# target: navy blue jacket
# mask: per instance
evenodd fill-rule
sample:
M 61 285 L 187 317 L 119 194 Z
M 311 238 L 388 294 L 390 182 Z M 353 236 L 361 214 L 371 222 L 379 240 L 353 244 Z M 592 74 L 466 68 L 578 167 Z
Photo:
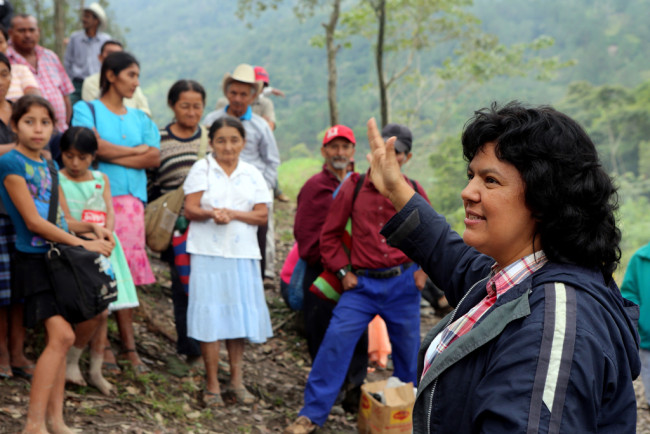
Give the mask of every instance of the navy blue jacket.
M 606 284 L 601 272 L 571 265 L 549 262 L 531 276 L 502 295 L 470 332 L 459 338 L 435 359 L 419 385 L 413 415 L 415 433 L 586 433 L 634 433 L 636 428 L 636 401 L 632 382 L 640 370 L 636 325 L 638 307 L 622 298 L 613 280 Z M 494 260 L 466 245 L 458 234 L 452 231 L 446 221 L 417 195 L 381 230 L 390 244 L 399 248 L 423 268 L 456 308 L 426 335 L 420 349 L 418 375 L 421 376 L 424 355 L 431 342 L 444 327 L 464 314 L 486 296 L 486 285 Z

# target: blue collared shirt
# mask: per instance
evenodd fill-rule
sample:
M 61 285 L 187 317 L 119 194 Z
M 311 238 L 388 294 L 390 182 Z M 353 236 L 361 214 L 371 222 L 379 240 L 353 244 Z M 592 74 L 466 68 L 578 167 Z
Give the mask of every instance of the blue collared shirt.
M 71 34 L 64 56 L 64 67 L 70 79 L 84 79 L 93 74 L 100 72 L 101 65 L 98 58 L 102 45 L 107 41 L 111 39 L 111 36 L 103 32 L 99 32 L 93 37 L 88 37 L 83 29 Z

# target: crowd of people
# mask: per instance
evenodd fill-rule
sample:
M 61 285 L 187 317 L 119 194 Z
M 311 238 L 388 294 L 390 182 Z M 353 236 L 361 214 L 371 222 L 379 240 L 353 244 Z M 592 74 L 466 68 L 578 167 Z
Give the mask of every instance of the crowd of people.
M 622 290 L 626 297 L 642 306 L 640 323 L 638 307 L 623 297 L 612 277 L 620 258 L 620 232 L 615 222 L 616 189 L 599 161 L 593 142 L 574 120 L 553 109 L 512 103 L 479 110 L 466 126 L 461 140 L 469 182 L 461 193 L 465 209 L 465 234 L 459 236 L 435 210 L 421 185 L 402 174 L 402 167 L 413 157 L 414 137 L 407 125 L 389 124 L 379 129 L 372 118 L 367 125 L 370 169 L 361 175 L 354 168 L 357 139 L 349 125 L 329 126 L 322 140 L 323 169 L 304 183 L 298 196 L 294 232 L 301 271 L 298 283 L 312 368 L 304 392 L 304 405 L 285 433 L 305 434 L 324 424 L 336 400 L 357 399 L 368 369 L 368 324 L 378 315 L 384 320 L 392 348 L 393 376 L 418 386 L 413 416 L 414 432 L 635 432 L 636 403 L 632 382 L 642 370 L 650 391 L 647 318 L 645 250 L 633 259 Z M 0 38 L 0 378 L 22 376 L 32 380 L 25 432 L 71 433 L 63 418 L 64 383 L 89 384 L 108 396 L 115 388 L 103 375 L 119 376 L 127 363 L 138 376 L 151 370 L 138 354 L 132 311 L 139 305 L 137 286 L 155 282 L 146 247 L 145 206 L 154 199 L 180 190 L 184 197 L 183 209 L 173 223 L 173 238 L 160 255 L 170 268 L 178 353 L 205 367 L 204 406 L 222 408 L 225 395 L 242 404 L 252 404 L 256 397 L 247 389 L 243 370 L 245 342 L 262 343 L 274 335 L 264 293 L 264 280 L 274 277 L 273 199 L 287 200 L 278 188 L 279 153 L 274 134 L 277 124 L 270 95 L 284 95 L 270 86 L 266 69 L 242 63 L 224 75 L 218 107 L 204 116 L 207 90 L 195 80 L 179 79 L 168 90 L 167 104 L 173 115 L 164 129 L 155 125 L 139 83 L 140 63 L 104 30 L 107 17 L 100 5 L 92 2 L 81 15 L 83 29 L 70 35 L 63 62 L 51 51 L 39 45 L 39 26 L 33 15 L 15 14 Z M 117 299 L 101 312 L 79 323 L 69 320 L 56 295 L 65 290 L 49 279 L 46 253 L 51 243 L 80 246 L 109 258 L 117 287 Z M 420 300 L 428 280 L 443 292 L 454 309 L 420 341 Z M 36 362 L 25 356 L 25 327 L 44 326 L 48 339 Z M 230 382 L 222 389 L 218 377 L 221 340 L 225 342 L 230 368 Z M 108 317 L 113 313 L 120 333 L 118 354 L 108 339 Z M 88 374 L 83 375 L 78 362 L 87 346 L 90 350 Z
M 174 118 L 163 130 L 152 122 L 147 101 L 139 86 L 140 64 L 122 45 L 101 30 L 106 25 L 106 14 L 97 2 L 85 7 L 81 19 L 83 29 L 70 35 L 63 60 L 39 44 L 40 32 L 37 20 L 28 14 L 15 14 L 0 38 L 0 180 L 0 194 L 3 206 L 0 217 L 0 377 L 23 376 L 31 381 L 30 400 L 24 432 L 70 432 L 63 419 L 64 383 L 89 384 L 108 396 L 115 388 L 103 375 L 119 376 L 126 362 L 138 376 L 151 370 L 139 355 L 133 327 L 133 309 L 139 305 L 137 287 L 155 282 L 146 249 L 144 208 L 149 201 L 172 190 L 182 188 L 186 197 L 183 215 L 177 222 L 177 232 L 187 236 L 186 253 L 192 258 L 189 296 L 175 266 L 177 254 L 171 245 L 160 254 L 170 265 L 175 316 L 178 333 L 178 353 L 187 357 L 188 364 L 204 363 L 207 381 L 202 400 L 208 408 L 224 405 L 217 377 L 219 362 L 219 342 L 225 340 L 230 362 L 230 382 L 225 393 L 247 405 L 256 399 L 245 386 L 242 366 L 245 340 L 262 343 L 272 335 L 270 317 L 264 296 L 264 279 L 273 276 L 263 265 L 269 239 L 274 239 L 268 223 L 280 160 L 274 136 L 275 116 L 271 100 L 262 96 L 262 89 L 269 81 L 266 69 L 243 64 L 225 77 L 223 89 L 228 104 L 202 121 L 207 95 L 202 85 L 192 80 L 179 80 L 169 89 L 168 102 Z M 117 299 L 98 315 L 77 323 L 66 317 L 56 293 L 63 291 L 49 278 L 45 256 L 51 242 L 80 246 L 108 257 L 117 286 Z M 35 362 L 25 355 L 25 327 L 44 326 L 48 341 Z M 119 330 L 119 348 L 117 357 L 107 336 L 109 315 L 113 313 Z M 90 347 L 88 375 L 81 373 L 79 360 L 86 347 Z M 254 105 L 263 111 L 261 115 L 251 113 Z M 89 208 L 96 217 L 87 219 Z

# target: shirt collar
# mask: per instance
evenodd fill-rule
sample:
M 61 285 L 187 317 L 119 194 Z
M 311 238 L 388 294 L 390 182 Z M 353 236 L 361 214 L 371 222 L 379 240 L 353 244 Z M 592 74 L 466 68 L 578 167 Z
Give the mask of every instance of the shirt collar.
M 540 250 L 520 259 L 497 272 L 496 271 L 497 263 L 493 267 L 493 275 L 488 281 L 486 287 L 489 296 L 495 296 L 498 298 L 517 284 L 521 282 L 538 270 L 549 261 L 543 250 Z
M 239 119 L 243 121 L 246 120 L 251 120 L 252 118 L 252 109 L 250 105 L 249 105 L 246 112 L 241 116 L 240 117 Z M 226 113 L 227 115 L 228 113 L 229 105 L 227 105 L 224 109 Z
M 231 179 L 240 174 L 241 168 L 241 160 L 238 160 L 237 166 L 231 175 L 229 177 L 226 173 L 216 160 L 214 157 L 212 152 L 208 152 L 208 170 L 212 170 L 218 172 L 227 178 Z

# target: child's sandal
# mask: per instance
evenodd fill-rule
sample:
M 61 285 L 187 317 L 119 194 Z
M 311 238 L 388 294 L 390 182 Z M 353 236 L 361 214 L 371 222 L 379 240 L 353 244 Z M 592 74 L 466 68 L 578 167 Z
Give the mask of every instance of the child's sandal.
M 203 393 L 203 403 L 206 408 L 215 408 L 224 407 L 225 405 L 220 393 L 213 393 L 206 390 Z

